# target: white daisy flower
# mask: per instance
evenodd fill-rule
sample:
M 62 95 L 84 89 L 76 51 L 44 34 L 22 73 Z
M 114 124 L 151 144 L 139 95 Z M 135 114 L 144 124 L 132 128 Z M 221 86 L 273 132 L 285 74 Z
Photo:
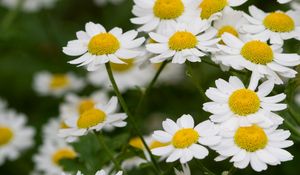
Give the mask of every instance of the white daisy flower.
M 125 113 L 116 113 L 116 111 L 118 107 L 118 101 L 116 97 L 112 97 L 110 101 L 106 104 L 105 105 L 100 103 L 95 105 L 92 109 L 88 110 L 76 117 L 67 118 L 65 122 L 69 128 L 64 129 L 60 129 L 59 134 L 60 137 L 66 138 L 68 142 L 70 142 L 74 141 L 77 137 L 85 135 L 90 131 L 99 131 L 108 126 L 119 127 L 123 127 L 127 124 L 124 120 L 128 117 Z
M 254 39 L 258 39 L 264 41 L 270 40 L 270 44 L 276 44 L 283 45 L 284 41 L 293 38 L 299 39 L 300 33 L 300 21 L 298 18 L 300 15 L 300 11 L 292 11 L 292 10 L 285 12 L 280 11 L 276 11 L 271 13 L 266 13 L 254 6 L 250 6 L 249 11 L 251 16 L 244 14 L 245 18 L 249 21 L 250 24 L 246 24 L 242 26 L 242 30 L 246 32 L 251 34 L 250 36 Z
M 104 6 L 108 4 L 109 3 L 113 4 L 114 5 L 118 5 L 122 3 L 123 2 L 125 1 L 123 0 L 94 0 L 95 4 L 100 6 Z
M 33 137 L 34 137 L 35 132 L 33 128 L 31 127 L 25 126 L 26 122 L 26 116 L 22 114 L 18 114 L 14 111 L 12 110 L 8 110 L 6 111 L 1 111 L 0 114 L 0 165 L 1 165 L 6 161 L 4 160 L 8 160 L 12 161 L 17 159 L 23 151 L 31 147 L 34 143 Z
M 248 0 L 197 0 L 195 1 L 194 2 L 194 6 L 199 7 L 200 13 L 200 15 L 198 12 L 198 17 L 199 15 L 202 20 L 207 20 L 209 23 L 215 20 L 220 18 L 222 16 L 223 10 L 227 7 L 236 7 L 241 5 L 247 1 Z
M 87 97 L 80 97 L 75 94 L 67 94 L 65 98 L 65 102 L 60 105 L 60 116 L 65 119 L 67 119 L 75 116 L 75 117 L 80 115 L 89 110 L 94 108 L 96 104 L 107 104 L 107 103 L 109 100 L 108 95 L 104 92 L 100 91 L 96 91 L 89 96 Z
M 166 162 L 173 162 L 179 159 L 182 164 L 188 162 L 194 158 L 199 159 L 203 159 L 209 154 L 208 149 L 201 145 L 212 146 L 218 144 L 220 140 L 220 136 L 215 135 L 219 132 L 218 127 L 208 120 L 201 123 L 194 127 L 194 121 L 191 115 L 184 115 L 178 119 L 176 124 L 173 120 L 168 119 L 163 122 L 163 127 L 165 131 L 160 130 L 154 132 L 153 137 L 156 140 L 162 143 L 168 143 L 170 145 L 153 149 L 152 148 L 152 153 L 157 156 L 168 156 Z
M 84 80 L 80 78 L 79 78 L 72 73 L 60 74 L 54 74 L 44 71 L 36 74 L 34 77 L 33 87 L 36 92 L 43 96 L 49 95 L 57 97 L 63 96 L 66 93 L 72 91 L 77 91 L 81 90 L 84 86 Z
M 140 157 L 136 156 L 129 158 L 124 160 L 123 162 L 122 160 L 121 168 L 124 170 L 132 170 L 134 168 L 138 167 L 142 164 L 147 163 L 148 161 Z
M 207 30 L 208 27 L 204 21 L 196 20 L 189 24 L 185 23 L 181 23 L 173 24 L 174 27 L 164 34 L 152 33 L 149 34 L 152 39 L 158 43 L 147 44 L 146 47 L 149 52 L 160 55 L 154 57 L 150 59 L 152 63 L 159 63 L 169 59 L 171 59 L 173 63 L 183 64 L 187 60 L 191 62 L 201 62 L 200 56 L 201 58 L 207 54 L 204 52 L 214 52 L 220 50 L 214 47 L 219 40 L 219 39 L 214 38 L 218 32 L 215 29 L 211 28 Z
M 57 0 L 0 0 L 0 3 L 1 5 L 11 9 L 14 9 L 18 7 L 19 3 L 23 3 L 21 5 L 21 9 L 26 12 L 35 12 L 43 8 L 49 8 L 53 7 L 53 6 Z M 24 2 L 21 2 L 22 1 Z
M 273 166 L 278 165 L 282 162 L 288 161 L 293 159 L 293 157 L 290 153 L 283 149 L 293 145 L 293 141 L 286 140 L 290 135 L 290 131 L 285 131 L 281 129 L 277 129 L 274 127 L 268 129 L 264 129 L 256 125 L 245 127 L 240 127 L 233 131 L 225 130 L 220 133 L 223 137 L 219 145 L 213 148 L 221 155 L 214 160 L 221 161 L 230 157 L 232 157 L 230 160 L 236 168 L 243 169 L 247 167 L 250 164 L 253 169 L 258 172 L 262 171 L 267 169 L 267 165 Z
M 71 64 L 80 64 L 79 66 L 87 65 L 87 71 L 94 71 L 98 69 L 101 65 L 108 62 L 112 62 L 118 64 L 127 64 L 119 58 L 130 59 L 137 57 L 141 53 L 135 49 L 142 45 L 145 40 L 142 36 L 142 38 L 135 39 L 139 33 L 134 30 L 129 31 L 124 34 L 121 28 L 116 27 L 107 32 L 105 28 L 100 24 L 95 24 L 91 22 L 86 24 L 85 29 L 87 31 L 81 31 L 77 32 L 77 40 L 69 41 L 66 47 L 62 48 L 64 53 L 70 56 L 81 56 L 76 59 L 69 62 Z
M 43 172 L 44 174 L 59 175 L 63 172 L 63 170 L 60 164 L 60 161 L 64 159 L 69 159 L 71 160 L 76 158 L 77 154 L 74 149 L 63 141 L 62 140 L 58 140 L 55 142 L 47 141 L 46 139 L 46 142 L 39 148 L 39 152 L 33 158 L 35 165 L 35 169 L 39 172 Z
M 227 54 L 225 55 L 216 55 L 216 59 L 220 60 L 224 65 L 229 66 L 233 68 L 238 70 L 247 69 L 259 75 L 266 77 L 270 79 L 274 79 L 276 84 L 283 84 L 282 78 L 294 78 L 297 73 L 298 72 L 291 68 L 300 64 L 300 56 L 297 54 L 292 54 L 282 53 L 283 48 L 282 50 L 281 46 L 275 45 L 268 45 L 265 41 L 255 40 L 243 41 L 232 35 L 225 32 L 222 36 L 222 41 L 227 45 L 217 45 L 221 50 Z
M 175 173 L 177 175 L 191 175 L 191 172 L 188 164 L 182 164 L 182 170 L 184 171 L 180 171 L 175 168 L 174 167 Z
M 108 172 L 107 174 L 105 170 L 101 170 L 95 173 L 97 174 L 94 175 L 108 175 Z M 122 175 L 123 173 L 124 172 L 120 171 L 115 174 L 116 175 Z M 76 175 L 83 175 L 79 170 Z M 63 173 L 62 175 L 67 175 Z
M 136 17 L 131 19 L 131 22 L 134 24 L 143 25 L 137 30 L 147 32 L 152 31 L 156 31 L 160 33 L 169 28 L 172 28 L 172 23 L 177 22 L 182 22 L 189 21 L 197 16 L 197 12 L 196 7 L 192 6 L 193 0 L 150 0 L 146 1 L 142 0 L 134 0 L 135 5 L 134 6 L 132 12 Z
M 274 87 L 274 82 L 271 80 L 266 81 L 258 86 L 258 80 L 252 77 L 251 81 L 247 89 L 242 81 L 238 78 L 233 76 L 230 77 L 228 82 L 222 79 L 219 79 L 215 81 L 217 88 L 210 88 L 206 91 L 206 95 L 214 102 L 208 102 L 203 105 L 204 110 L 213 114 L 210 118 L 215 123 L 221 124 L 221 127 L 232 128 L 236 128 L 239 126 L 249 126 L 253 124 L 257 124 L 263 127 L 270 127 L 274 125 L 278 125 L 282 124 L 283 120 L 280 116 L 274 113 L 274 112 L 283 110 L 287 108 L 287 105 L 279 102 L 283 101 L 286 97 L 284 93 L 273 96 L 268 96 L 272 91 Z
M 140 67 L 140 65 L 137 60 L 133 59 L 129 59 L 125 60 L 122 60 L 128 64 L 120 64 L 110 63 L 114 76 L 115 79 L 121 92 L 125 92 L 129 89 L 135 88 L 136 86 L 140 87 L 144 87 L 149 81 L 152 77 L 151 72 L 150 74 L 149 69 L 143 68 Z M 96 86 L 100 86 L 103 87 L 108 90 L 112 90 L 112 86 L 104 65 L 103 64 L 103 68 L 93 72 L 88 73 L 88 78 L 91 83 Z

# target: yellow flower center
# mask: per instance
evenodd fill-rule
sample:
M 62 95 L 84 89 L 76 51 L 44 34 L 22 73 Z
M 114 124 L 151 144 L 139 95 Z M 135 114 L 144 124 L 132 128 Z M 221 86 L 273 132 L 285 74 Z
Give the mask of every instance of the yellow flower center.
M 106 114 L 102 111 L 98 109 L 91 109 L 81 114 L 77 122 L 77 126 L 80 128 L 89 128 L 98 125 L 100 123 L 104 122 L 106 118 Z
M 92 54 L 93 55 L 106 55 L 115 53 L 120 47 L 120 43 L 118 39 L 113 35 L 109 33 L 100 33 L 100 34 L 93 36 L 88 45 L 88 52 Z
M 289 16 L 284 13 L 280 12 L 275 12 L 273 13 L 269 13 L 271 14 L 267 15 L 263 21 L 263 23 L 265 26 L 265 27 L 274 32 L 289 32 L 294 30 L 295 28 L 295 23 L 293 19 Z
M 126 72 L 130 70 L 134 67 L 134 59 L 120 59 L 124 62 L 128 64 L 118 64 L 110 62 L 111 67 L 114 72 Z
M 9 128 L 7 127 L 1 127 L 0 125 L 0 147 L 9 143 L 12 139 L 14 135 L 13 131 Z
M 158 141 L 153 141 L 150 145 L 150 147 L 148 148 L 153 149 L 163 147 L 170 145 L 170 143 L 162 143 Z
M 169 43 L 169 48 L 173 50 L 180 51 L 186 49 L 188 49 L 195 48 L 198 42 L 196 36 L 189 32 L 183 31 L 178 31 L 180 32 L 176 32 L 169 40 L 168 45 Z
M 199 136 L 198 132 L 191 128 L 186 128 L 188 129 L 182 129 L 176 132 L 174 136 L 173 135 L 172 144 L 173 144 L 175 148 L 181 148 L 179 149 L 186 148 L 197 142 L 200 136 Z
M 209 19 L 209 17 L 215 13 L 222 11 L 227 5 L 227 0 L 203 0 L 199 6 L 201 8 L 201 12 L 200 17 L 203 19 Z
M 268 140 L 267 136 L 265 133 L 263 129 L 255 125 L 248 127 L 240 127 L 236 132 L 234 138 L 235 143 L 241 148 L 249 152 L 254 152 L 260 149 L 264 149 L 268 142 Z
M 232 111 L 236 114 L 240 115 L 241 116 L 246 116 L 250 114 L 256 113 L 259 110 L 260 106 L 260 100 L 256 93 L 254 91 L 247 89 L 241 89 L 232 93 L 232 94 L 229 98 L 229 106 L 231 110 Z
M 142 141 L 139 137 L 137 137 L 130 139 L 129 144 L 129 145 L 135 148 L 143 150 L 144 149 L 144 145 Z
M 83 100 L 79 103 L 78 107 L 78 111 L 81 115 L 82 114 L 87 111 L 94 108 L 95 104 L 96 103 L 92 100 L 88 99 L 87 100 Z
M 64 159 L 75 159 L 77 155 L 76 156 L 76 152 L 69 148 L 64 148 L 57 150 L 52 156 L 52 161 L 57 165 L 59 165 L 60 161 Z
M 59 74 L 55 74 L 57 75 L 53 75 L 50 82 L 50 88 L 55 90 L 56 89 L 64 88 L 65 87 L 69 85 L 70 81 L 67 75 Z
M 228 33 L 233 35 L 237 37 L 239 37 L 239 34 L 235 28 L 229 25 L 225 25 L 227 26 L 224 26 L 218 30 L 218 34 L 217 35 L 220 39 L 224 33 Z M 225 44 L 222 40 L 218 42 L 221 44 Z
M 244 58 L 252 62 L 252 63 L 264 65 L 273 61 L 274 56 L 272 48 L 266 43 L 265 42 L 257 41 L 252 41 L 248 42 L 242 47 L 241 54 Z
M 182 14 L 184 11 L 184 5 L 182 1 L 180 0 L 156 0 L 155 5 L 154 3 L 153 11 L 155 16 L 161 19 L 167 19 L 165 20 L 171 19 L 175 19 L 182 15 Z

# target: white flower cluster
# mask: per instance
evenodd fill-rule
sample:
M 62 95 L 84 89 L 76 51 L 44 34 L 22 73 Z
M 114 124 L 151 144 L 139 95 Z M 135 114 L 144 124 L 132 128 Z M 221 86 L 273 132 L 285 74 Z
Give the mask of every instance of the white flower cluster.
M 0 3 L 1 5 L 11 9 L 19 8 L 20 7 L 23 11 L 28 12 L 35 12 L 41 9 L 46 8 L 51 8 L 55 4 L 57 0 L 0 0 Z

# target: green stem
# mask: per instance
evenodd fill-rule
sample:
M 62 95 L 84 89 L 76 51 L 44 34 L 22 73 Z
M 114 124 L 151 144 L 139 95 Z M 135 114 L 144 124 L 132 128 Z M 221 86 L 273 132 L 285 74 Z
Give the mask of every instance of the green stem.
M 289 113 L 297 123 L 299 126 L 300 124 L 300 114 L 299 116 L 298 112 L 295 111 L 293 107 L 294 106 L 288 105 L 288 111 Z
M 106 144 L 104 138 L 104 137 L 100 132 L 99 134 L 95 133 L 97 137 L 100 144 L 107 153 L 110 159 L 111 159 L 115 166 L 118 170 L 122 170 L 120 165 L 118 161 L 115 159 L 113 154 L 109 148 Z
M 109 63 L 107 63 L 105 64 L 108 75 L 114 90 L 122 107 L 124 111 L 127 115 L 130 123 L 133 128 L 138 136 L 142 141 L 144 145 L 144 146 L 149 154 L 151 158 L 151 160 L 156 170 L 160 175 L 161 173 L 161 171 L 156 160 L 153 155 L 150 149 L 142 135 L 135 122 L 135 120 L 133 116 L 129 110 L 127 105 L 122 95 L 121 94 L 117 85 L 114 78 L 111 67 Z
M 229 170 L 227 175 L 233 175 L 237 170 L 233 165 L 232 168 Z
M 197 79 L 197 76 L 195 76 L 192 66 L 190 62 L 186 62 L 187 67 L 188 71 L 188 73 L 193 81 L 193 82 L 197 88 L 200 94 L 203 99 L 203 101 L 206 101 L 207 100 L 207 96 L 206 98 L 205 92 L 201 86 L 201 83 L 198 77 Z
M 215 173 L 214 173 L 204 166 L 202 162 L 199 160 L 197 160 L 199 167 L 201 168 L 205 175 L 215 175 Z
M 285 126 L 295 134 L 300 137 L 300 130 L 294 126 L 291 122 L 286 119 L 285 121 L 284 119 L 284 122 Z
M 156 82 L 161 73 L 166 66 L 168 62 L 169 61 L 164 61 L 159 68 L 152 80 L 148 86 L 140 99 L 135 113 L 136 115 L 136 116 L 140 114 L 142 109 L 143 104 L 145 103 L 145 100 L 151 90 Z

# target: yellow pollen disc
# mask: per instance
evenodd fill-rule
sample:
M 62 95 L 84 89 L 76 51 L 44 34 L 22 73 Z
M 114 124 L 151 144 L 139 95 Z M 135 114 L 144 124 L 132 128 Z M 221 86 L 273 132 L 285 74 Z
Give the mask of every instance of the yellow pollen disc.
M 134 59 L 121 59 L 122 61 L 126 63 L 127 64 L 118 64 L 110 62 L 111 67 L 114 72 L 125 72 L 131 70 L 134 66 Z
M 293 19 L 289 16 L 284 13 L 280 12 L 275 12 L 273 13 L 269 13 L 271 14 L 267 15 L 263 21 L 263 23 L 265 26 L 265 27 L 274 32 L 289 32 L 294 30 L 295 28 L 295 23 Z
M 272 48 L 266 43 L 265 42 L 257 41 L 249 41 L 251 42 L 247 42 L 242 48 L 241 51 L 241 55 L 246 59 L 252 62 L 253 63 L 258 64 L 265 65 L 273 61 L 274 56 Z
M 155 5 L 154 3 L 153 11 L 155 16 L 161 19 L 175 19 L 182 15 L 182 14 L 184 11 L 184 5 L 182 1 L 180 0 L 156 0 Z
M 88 99 L 87 100 L 83 100 L 79 103 L 78 108 L 78 112 L 81 114 L 85 113 L 84 112 L 94 108 L 95 104 L 96 103 L 92 100 Z
M 106 118 L 106 114 L 102 111 L 97 109 L 91 109 L 81 114 L 77 122 L 77 126 L 80 128 L 89 128 L 98 125 L 100 123 L 104 122 Z
M 218 34 L 217 35 L 220 39 L 221 37 L 224 33 L 229 33 L 237 37 L 239 37 L 239 35 L 237 31 L 234 27 L 227 25 L 228 26 L 224 26 L 218 30 Z M 225 44 L 222 40 L 218 42 L 221 44 Z
M 61 121 L 60 125 L 60 129 L 64 129 L 71 128 L 63 121 Z
M 209 19 L 209 17 L 215 13 L 222 11 L 227 5 L 227 0 L 203 0 L 199 6 L 201 9 L 202 10 L 200 16 L 203 19 Z
M 70 81 L 67 75 L 59 74 L 55 74 L 57 75 L 53 75 L 51 80 L 50 83 L 50 88 L 55 90 L 56 89 L 64 88 L 65 87 L 69 85 Z
M 6 127 L 1 127 L 0 125 L 0 147 L 9 143 L 12 139 L 14 135 L 12 130 L 10 128 Z
M 179 31 L 181 32 L 176 32 L 169 40 L 168 45 L 169 43 L 169 48 L 173 50 L 180 51 L 186 49 L 188 49 L 195 48 L 198 43 L 196 36 L 189 32 L 183 31 Z
M 197 142 L 200 136 L 199 135 L 194 129 L 189 128 L 187 129 L 182 129 L 176 132 L 174 136 L 173 135 L 172 144 L 173 144 L 175 148 L 181 148 L 179 149 L 186 148 Z
M 170 145 L 170 143 L 162 143 L 158 141 L 153 141 L 150 145 L 150 147 L 148 148 L 153 149 L 163 147 Z
M 143 150 L 144 149 L 144 145 L 142 141 L 139 137 L 137 137 L 130 139 L 129 144 L 129 145 L 135 148 Z
M 64 159 L 74 159 L 76 158 L 76 154 L 72 149 L 68 148 L 64 148 L 57 150 L 52 156 L 52 161 L 57 165 L 59 165 L 60 161 Z
M 254 91 L 247 89 L 241 89 L 232 93 L 232 94 L 229 98 L 229 106 L 231 110 L 232 111 L 236 114 L 240 115 L 241 116 L 246 116 L 250 114 L 256 113 L 259 110 L 260 106 L 260 100 L 256 93 Z
M 235 143 L 241 148 L 249 152 L 254 152 L 261 149 L 265 148 L 268 142 L 268 138 L 266 134 L 263 129 L 255 125 L 248 127 L 240 127 L 236 132 L 234 138 Z
M 88 52 L 92 54 L 93 55 L 103 55 L 112 54 L 116 52 L 120 47 L 120 43 L 118 39 L 113 35 L 109 33 L 100 33 L 100 34 L 93 36 L 88 45 Z

